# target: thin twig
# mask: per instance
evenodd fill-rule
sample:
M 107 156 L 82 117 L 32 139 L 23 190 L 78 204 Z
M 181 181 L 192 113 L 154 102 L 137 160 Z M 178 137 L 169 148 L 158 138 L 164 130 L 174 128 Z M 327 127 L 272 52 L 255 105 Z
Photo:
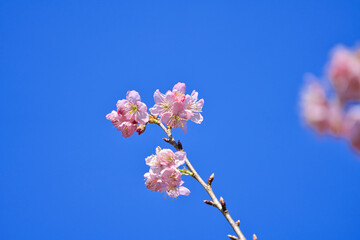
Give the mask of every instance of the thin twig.
M 212 200 L 212 204 L 209 204 L 211 202 L 207 200 L 206 201 L 207 204 L 212 205 L 218 209 L 224 216 L 227 220 L 237 235 L 239 240 L 246 240 L 245 236 L 243 234 L 240 229 L 238 224 L 232 219 L 228 210 L 225 206 L 225 202 L 221 197 L 222 202 L 221 203 L 215 195 L 212 189 L 211 184 L 212 180 L 211 179 L 210 184 L 205 183 L 205 182 L 200 176 L 195 169 L 188 159 L 186 157 L 186 165 L 188 169 L 192 172 L 192 177 L 196 179 L 202 186 L 205 189 Z M 167 135 L 168 139 L 165 141 L 172 145 L 175 149 L 179 151 L 183 151 L 183 149 L 181 143 L 177 144 L 172 135 L 171 130 L 170 128 L 166 128 L 163 123 L 162 123 L 157 119 L 154 116 L 152 123 L 154 123 L 161 127 Z

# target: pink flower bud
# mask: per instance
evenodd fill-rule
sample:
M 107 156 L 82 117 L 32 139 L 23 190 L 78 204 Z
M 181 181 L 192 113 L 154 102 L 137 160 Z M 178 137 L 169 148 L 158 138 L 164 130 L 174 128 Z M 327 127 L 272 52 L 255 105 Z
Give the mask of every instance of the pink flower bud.
M 139 135 L 140 135 L 144 132 L 146 128 L 146 124 L 142 124 L 138 125 L 138 126 L 136 130 L 138 134 Z

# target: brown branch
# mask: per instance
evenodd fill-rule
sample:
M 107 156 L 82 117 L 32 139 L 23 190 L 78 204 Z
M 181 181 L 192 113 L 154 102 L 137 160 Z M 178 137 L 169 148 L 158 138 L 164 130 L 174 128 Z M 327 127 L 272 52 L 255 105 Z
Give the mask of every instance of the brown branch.
M 203 201 L 207 204 L 212 205 L 218 209 L 223 215 L 229 223 L 237 235 L 237 239 L 242 240 L 247 240 L 243 234 L 240 229 L 238 224 L 231 217 L 229 212 L 226 207 L 225 201 L 220 197 L 220 202 L 214 193 L 212 189 L 211 184 L 213 179 L 213 175 L 211 175 L 208 181 L 208 184 L 202 179 L 188 159 L 186 157 L 186 165 L 188 169 L 192 172 L 192 177 L 196 179 L 202 186 L 207 192 L 210 197 L 211 197 L 212 201 L 207 200 Z M 171 132 L 171 128 L 166 128 L 163 123 L 160 122 L 156 117 L 152 116 L 152 120 L 151 123 L 154 123 L 161 127 L 167 135 L 168 139 L 164 140 L 173 146 L 177 151 L 183 151 L 183 147 L 180 141 L 177 144 L 174 139 Z M 230 238 L 234 236 L 229 235 Z

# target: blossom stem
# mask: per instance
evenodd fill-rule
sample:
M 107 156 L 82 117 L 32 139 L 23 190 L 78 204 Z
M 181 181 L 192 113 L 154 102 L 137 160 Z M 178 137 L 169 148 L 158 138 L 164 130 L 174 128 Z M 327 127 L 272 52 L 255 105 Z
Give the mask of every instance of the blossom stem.
M 221 197 L 223 204 L 220 202 L 214 193 L 212 189 L 211 184 L 207 184 L 201 177 L 187 158 L 185 159 L 187 168 L 192 172 L 191 176 L 201 184 L 211 198 L 214 206 L 220 211 L 229 223 L 237 235 L 239 240 L 246 240 L 246 239 L 239 227 L 236 223 L 232 218 L 228 210 L 225 206 L 225 202 Z M 150 123 L 154 123 L 161 127 L 167 135 L 168 137 L 167 142 L 172 145 L 175 149 L 179 151 L 183 151 L 182 146 L 178 145 L 173 137 L 171 132 L 171 128 L 168 128 L 164 126 L 164 124 L 157 120 Z

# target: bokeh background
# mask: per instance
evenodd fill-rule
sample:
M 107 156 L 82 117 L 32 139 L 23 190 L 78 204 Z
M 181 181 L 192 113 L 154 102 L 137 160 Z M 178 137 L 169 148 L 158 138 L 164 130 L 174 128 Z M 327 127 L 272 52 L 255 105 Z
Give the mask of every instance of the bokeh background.
M 204 122 L 200 125 L 189 123 L 187 135 L 176 129 L 175 138 L 181 139 L 190 159 L 204 179 L 215 171 L 214 189 L 218 196 L 224 196 L 233 218 L 241 220 L 241 228 L 249 240 L 254 232 L 261 239 L 360 239 L 360 156 L 352 151 L 345 141 L 326 137 L 318 137 L 303 125 L 299 111 L 298 100 L 304 74 L 310 72 L 319 76 L 323 75 L 330 50 L 339 43 L 352 47 L 360 40 L 360 1 L 191 1 L 1 1 L 0 8 L 0 240 L 28 239 L 45 240 L 84 239 L 155 239 L 159 240 L 196 239 L 227 239 L 226 234 L 234 234 L 219 211 L 201 202 L 209 198 L 204 190 L 190 177 L 184 176 L 185 185 L 192 191 L 190 196 L 172 200 L 146 189 L 143 175 L 148 169 L 143 158 L 154 153 L 157 146 L 168 147 L 161 139 L 165 134 L 155 126 L 150 126 L 143 135 L 124 139 L 104 116 L 115 108 L 116 100 L 124 98 L 127 90 L 137 90 L 149 108 L 154 104 L 152 96 L 156 88 L 164 92 L 180 81 L 187 84 L 189 94 L 194 88 L 205 101 L 203 112 Z

